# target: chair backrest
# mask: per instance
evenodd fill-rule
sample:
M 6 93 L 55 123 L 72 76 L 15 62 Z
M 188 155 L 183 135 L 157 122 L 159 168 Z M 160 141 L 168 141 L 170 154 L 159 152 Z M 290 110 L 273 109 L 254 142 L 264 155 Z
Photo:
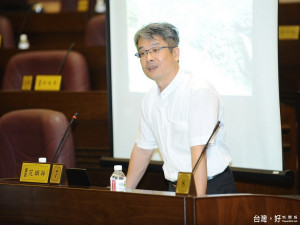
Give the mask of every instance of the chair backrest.
M 105 35 L 106 30 L 105 29 L 105 14 L 100 14 L 95 16 L 94 16 L 89 20 L 86 28 L 85 35 L 84 39 L 85 45 L 89 46 L 93 46 L 97 45 L 101 46 L 105 46 L 106 42 Z
M 48 162 L 51 162 L 58 147 L 60 141 L 69 123 L 66 117 L 63 113 L 57 111 L 46 109 L 23 109 L 9 112 L 3 115 L 0 119 L 0 178 L 15 178 L 20 176 L 21 167 L 23 161 L 38 162 L 38 158 L 42 157 L 46 157 Z M 70 129 L 68 133 L 57 157 L 54 162 L 57 163 L 63 164 L 68 168 L 75 167 L 75 154 L 72 130 Z
M 0 16 L 0 26 L 1 44 L 1 48 L 15 48 L 14 32 L 11 24 L 8 18 L 4 17 L 5 16 Z
M 83 55 L 78 52 L 74 51 L 70 51 L 66 58 L 65 58 L 67 51 L 65 50 L 45 50 L 43 51 L 31 51 L 19 53 L 15 55 L 10 58 L 6 67 L 3 78 L 2 87 L 3 90 L 21 90 L 22 84 L 22 80 L 24 75 L 33 75 L 34 77 L 37 75 L 55 75 L 58 71 L 63 60 L 66 59 L 59 74 L 62 75 L 62 85 L 61 90 L 72 91 L 85 91 L 90 90 L 90 83 L 88 67 L 87 63 Z

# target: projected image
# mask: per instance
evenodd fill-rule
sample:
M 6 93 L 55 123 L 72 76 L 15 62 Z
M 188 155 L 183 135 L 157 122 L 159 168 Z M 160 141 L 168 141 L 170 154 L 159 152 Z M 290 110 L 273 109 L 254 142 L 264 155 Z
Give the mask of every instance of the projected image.
M 109 58 L 111 86 L 111 110 L 112 142 L 113 156 L 119 158 L 129 158 L 139 125 L 142 100 L 146 93 L 155 83 L 146 77 L 142 70 L 139 59 L 134 56 L 136 50 L 133 39 L 136 32 L 143 26 L 153 22 L 168 22 L 178 27 L 180 39 L 180 68 L 206 78 L 215 86 L 221 96 L 224 107 L 224 124 L 226 124 L 226 144 L 232 155 L 232 166 L 245 168 L 282 170 L 282 149 L 279 96 L 278 69 L 278 0 L 150 0 L 111 0 L 109 4 L 110 58 Z M 160 160 L 159 154 L 155 154 L 151 159 Z
M 180 68 L 190 71 L 197 75 L 203 76 L 213 84 L 221 95 L 252 96 L 252 36 L 253 4 L 252 0 L 189 0 L 188 4 L 183 4 L 182 0 L 163 1 L 161 0 L 143 1 L 139 0 L 130 0 L 126 1 L 127 7 L 127 20 L 128 64 L 129 82 L 128 87 L 130 92 L 139 92 L 144 93 L 153 85 L 153 81 L 149 80 L 144 74 L 141 68 L 139 60 L 133 55 L 136 51 L 133 40 L 135 32 L 144 25 L 153 22 L 168 22 L 174 25 L 178 28 L 180 37 L 180 48 L 181 52 L 180 61 Z

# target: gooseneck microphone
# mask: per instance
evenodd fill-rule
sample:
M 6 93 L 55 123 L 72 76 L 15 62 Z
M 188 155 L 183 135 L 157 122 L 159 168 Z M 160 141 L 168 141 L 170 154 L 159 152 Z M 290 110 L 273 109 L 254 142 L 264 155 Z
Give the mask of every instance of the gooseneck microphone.
M 60 75 L 60 74 L 62 70 L 68 55 L 73 48 L 75 44 L 75 42 L 73 42 L 69 47 L 63 59 L 62 60 L 56 73 L 56 75 Z
M 193 174 L 194 172 L 194 171 L 197 167 L 200 160 L 202 156 L 208 147 L 209 144 L 211 139 L 215 134 L 219 127 L 220 123 L 220 121 L 218 121 L 210 137 L 204 147 L 194 167 L 192 171 Z
M 64 134 L 61 140 L 60 141 L 60 142 L 54 156 L 52 159 L 51 164 L 53 164 L 61 148 L 63 143 L 64 143 L 65 138 L 69 129 L 76 119 L 77 119 L 78 113 L 76 112 L 73 116 L 67 128 L 66 129 Z
M 24 30 L 26 25 L 27 25 L 28 20 L 32 12 L 33 12 L 32 7 L 30 7 L 26 13 L 25 17 L 22 22 L 21 27 L 20 27 L 16 37 L 15 38 L 15 43 L 17 46 L 19 39 L 20 35 L 22 34 Z

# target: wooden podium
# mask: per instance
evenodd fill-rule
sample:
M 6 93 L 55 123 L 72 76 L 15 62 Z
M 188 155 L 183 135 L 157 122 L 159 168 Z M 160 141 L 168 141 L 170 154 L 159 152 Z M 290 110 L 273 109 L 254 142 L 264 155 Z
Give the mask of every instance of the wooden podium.
M 299 224 L 300 218 L 300 199 L 290 197 L 246 194 L 226 195 L 215 195 L 202 197 L 182 196 L 176 196 L 175 193 L 165 192 L 129 189 L 125 192 L 114 192 L 106 188 L 94 187 L 87 188 L 83 187 L 52 186 L 48 185 L 22 184 L 14 180 L 0 180 L 0 224 L 63 224 L 61 225 L 70 224 L 74 225 L 85 224 L 125 225 L 130 224 L 152 225 L 154 224 L 171 225 L 179 224 L 183 225 L 204 224 L 222 224 L 226 225 L 235 224 L 254 224 L 260 220 L 267 220 L 267 224 L 276 224 L 275 219 L 283 221 L 284 218 L 299 221 L 287 223 L 289 224 Z

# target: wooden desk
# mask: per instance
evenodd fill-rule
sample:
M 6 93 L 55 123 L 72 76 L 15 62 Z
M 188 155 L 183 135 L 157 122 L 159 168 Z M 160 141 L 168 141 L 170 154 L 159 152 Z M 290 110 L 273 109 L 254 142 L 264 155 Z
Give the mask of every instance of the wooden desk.
M 165 192 L 160 192 L 141 190 L 128 190 L 125 192 L 113 192 L 105 188 L 94 187 L 88 188 L 59 186 L 37 185 L 20 184 L 16 181 L 0 181 L 0 224 L 26 224 L 71 224 L 75 225 L 84 224 L 99 224 L 112 225 L 141 224 L 146 225 L 161 224 L 166 225 L 170 224 L 174 225 L 179 224 L 183 225 L 202 224 L 222 224 L 226 225 L 233 224 L 253 224 L 255 215 L 261 218 L 264 214 L 269 222 L 274 222 L 276 216 L 280 215 L 282 221 L 283 217 L 292 216 L 293 221 L 297 216 L 297 221 L 300 222 L 300 199 L 296 199 L 278 196 L 258 195 L 242 194 L 244 195 L 218 195 L 203 197 L 191 197 L 175 196 L 175 193 Z

